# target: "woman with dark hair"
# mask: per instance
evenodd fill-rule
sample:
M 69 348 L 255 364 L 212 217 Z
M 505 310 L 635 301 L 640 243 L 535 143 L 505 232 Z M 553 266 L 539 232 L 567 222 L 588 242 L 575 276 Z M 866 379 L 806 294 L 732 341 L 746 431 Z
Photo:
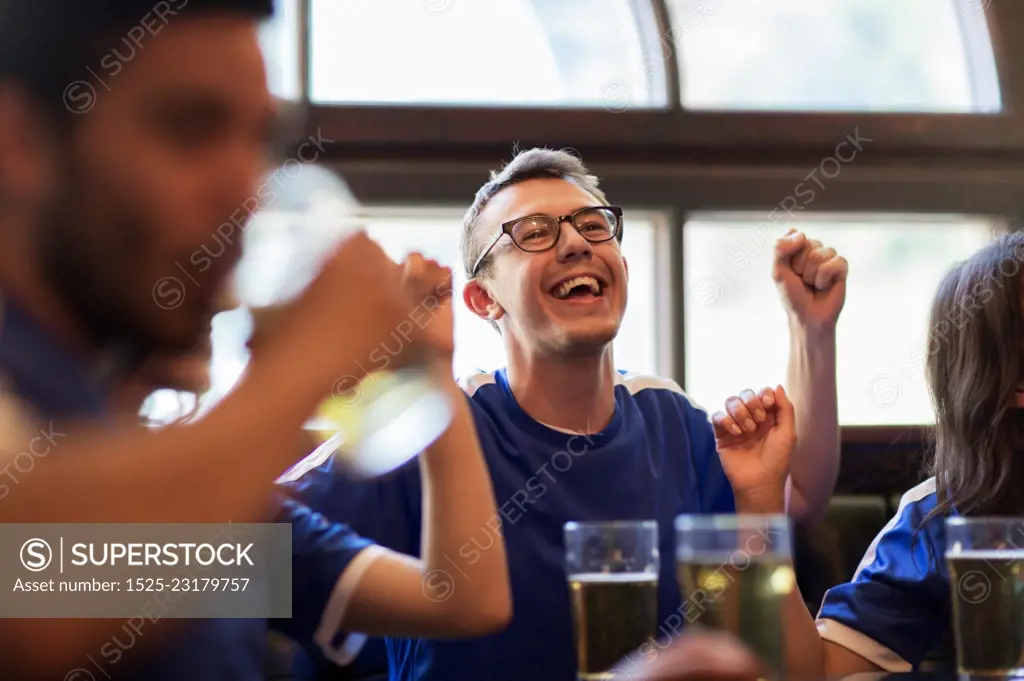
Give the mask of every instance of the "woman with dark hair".
M 840 677 L 863 672 L 910 672 L 927 660 L 952 663 L 956 657 L 952 639 L 952 604 L 958 589 L 966 601 L 986 587 L 985 597 L 1011 598 L 1017 581 L 989 579 L 989 573 L 967 572 L 953 584 L 945 558 L 947 540 L 945 522 L 950 516 L 1024 516 L 1022 453 L 1024 449 L 1024 360 L 1024 296 L 1021 289 L 1021 267 L 1024 262 L 1024 231 L 1000 237 L 951 270 L 939 285 L 930 314 L 927 350 L 921 353 L 936 413 L 934 457 L 928 468 L 929 478 L 903 495 L 896 513 L 871 543 L 851 581 L 829 589 L 815 621 L 795 589 L 785 605 L 786 677 L 795 681 Z M 786 459 L 795 437 L 784 437 L 793 424 L 782 424 L 726 440 L 731 420 L 721 412 L 713 417 L 720 455 L 728 443 L 734 456 Z M 681 652 L 641 666 L 647 678 L 672 679 Z M 1013 636 L 1012 628 L 994 622 L 983 636 Z
M 1019 487 L 1024 478 L 1024 463 L 1020 455 L 1024 441 L 1024 419 L 1019 408 L 1024 407 L 1024 364 L 1021 353 L 1024 330 L 1020 268 L 1024 258 L 1024 233 L 1019 232 L 1003 237 L 951 271 L 942 282 L 932 308 L 927 362 L 926 366 L 936 412 L 935 451 L 931 472 L 936 478 L 937 502 L 931 516 L 946 515 L 954 510 L 963 515 L 1024 515 L 1024 500 Z
M 927 659 L 955 660 L 951 634 L 952 598 L 960 584 L 952 584 L 944 556 L 947 542 L 944 521 L 951 516 L 1024 516 L 1024 459 L 1024 416 L 1022 344 L 1024 340 L 1024 312 L 1022 308 L 1021 265 L 1024 260 L 1024 232 L 1004 235 L 950 270 L 940 284 L 931 309 L 926 353 L 921 353 L 935 409 L 934 456 L 928 471 L 932 476 L 903 495 L 895 515 L 872 542 L 851 582 L 836 586 L 826 593 L 816 623 L 822 645 L 800 645 L 792 677 L 832 676 L 871 671 L 910 672 Z M 802 615 L 792 622 L 789 639 L 805 641 L 806 619 Z

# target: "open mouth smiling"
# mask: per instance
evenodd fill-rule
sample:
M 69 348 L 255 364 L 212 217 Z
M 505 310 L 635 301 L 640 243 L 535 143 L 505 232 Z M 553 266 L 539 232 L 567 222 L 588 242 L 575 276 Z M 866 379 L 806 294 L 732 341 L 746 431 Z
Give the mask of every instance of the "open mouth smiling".
M 601 298 L 607 285 L 604 280 L 594 275 L 584 274 L 570 277 L 562 280 L 550 289 L 551 295 L 560 300 L 579 299 L 583 300 Z

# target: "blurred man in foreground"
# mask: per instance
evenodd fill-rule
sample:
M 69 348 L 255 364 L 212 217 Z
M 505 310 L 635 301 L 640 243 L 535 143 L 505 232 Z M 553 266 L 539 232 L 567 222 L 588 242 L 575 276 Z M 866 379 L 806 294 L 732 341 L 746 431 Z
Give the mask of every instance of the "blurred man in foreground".
M 317 278 L 260 343 L 240 384 L 199 422 L 154 430 L 117 426 L 114 396 L 147 359 L 189 351 L 206 331 L 213 304 L 240 255 L 240 233 L 226 245 L 223 234 L 257 197 L 274 118 L 257 35 L 258 21 L 271 15 L 272 0 L 116 1 L 90 4 L 77 0 L 0 0 L 0 462 L 5 477 L 0 504 L 0 523 L 205 523 L 286 522 L 292 526 L 293 618 L 277 624 L 290 635 L 334 652 L 359 642 L 344 632 L 461 637 L 501 630 L 510 616 L 504 541 L 473 569 L 473 581 L 444 600 L 427 598 L 422 580 L 497 510 L 469 410 L 450 374 L 453 328 L 447 301 L 393 363 L 417 363 L 444 378 L 456 411 L 451 426 L 420 459 L 428 493 L 423 509 L 427 530 L 422 561 L 385 550 L 293 501 L 276 501 L 273 480 L 295 460 L 295 435 L 340 376 L 362 377 L 362 362 L 426 295 L 445 299 L 451 273 L 421 258 L 402 269 L 363 233 L 347 239 L 328 259 Z M 118 679 L 256 680 L 262 678 L 268 623 L 263 619 L 191 620 L 153 620 L 116 661 Z M 121 619 L 0 619 L 0 664 L 5 678 L 71 678 L 69 671 L 89 667 L 127 624 Z M 44 456 L 27 454 L 41 433 L 58 433 Z M 200 251 L 207 254 L 204 267 L 193 266 Z

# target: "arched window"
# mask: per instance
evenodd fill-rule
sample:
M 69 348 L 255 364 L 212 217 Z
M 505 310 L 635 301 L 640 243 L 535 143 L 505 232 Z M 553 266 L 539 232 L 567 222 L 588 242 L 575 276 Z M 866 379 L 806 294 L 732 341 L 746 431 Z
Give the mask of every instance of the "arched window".
M 406 104 L 644 108 L 673 106 L 668 93 L 678 91 L 684 108 L 707 110 L 870 111 L 965 113 L 998 112 L 1002 106 L 996 66 L 985 13 L 993 0 L 837 0 L 829 4 L 808 0 L 667 0 L 667 18 L 660 4 L 625 0 L 562 0 L 548 4 L 521 0 L 380 0 L 368 3 L 309 0 L 309 94 L 313 102 L 341 104 Z M 299 34 L 301 4 L 294 0 L 277 0 L 278 15 L 262 34 L 274 93 L 293 99 L 300 95 Z M 665 83 L 678 74 L 679 84 Z

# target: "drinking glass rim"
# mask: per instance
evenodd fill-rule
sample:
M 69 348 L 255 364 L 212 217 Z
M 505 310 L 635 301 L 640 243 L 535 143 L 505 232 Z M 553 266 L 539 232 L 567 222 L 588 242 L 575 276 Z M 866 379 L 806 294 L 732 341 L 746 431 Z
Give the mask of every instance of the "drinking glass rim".
M 789 528 L 790 518 L 785 513 L 763 514 L 746 514 L 681 514 L 675 517 L 674 526 L 677 531 L 686 530 L 703 530 L 707 531 L 724 530 L 760 529 L 768 525 L 779 525 L 784 528 Z
M 563 526 L 563 531 L 596 529 L 600 528 L 613 529 L 636 528 L 642 528 L 646 529 L 650 528 L 657 529 L 658 524 L 656 520 L 641 520 L 635 521 L 620 520 L 616 521 L 568 521 Z
M 995 526 L 999 525 L 1010 526 L 1018 524 L 1024 526 L 1024 517 L 1018 516 L 974 516 L 968 517 L 956 515 L 947 517 L 944 522 L 946 526 L 977 526 L 986 525 Z

